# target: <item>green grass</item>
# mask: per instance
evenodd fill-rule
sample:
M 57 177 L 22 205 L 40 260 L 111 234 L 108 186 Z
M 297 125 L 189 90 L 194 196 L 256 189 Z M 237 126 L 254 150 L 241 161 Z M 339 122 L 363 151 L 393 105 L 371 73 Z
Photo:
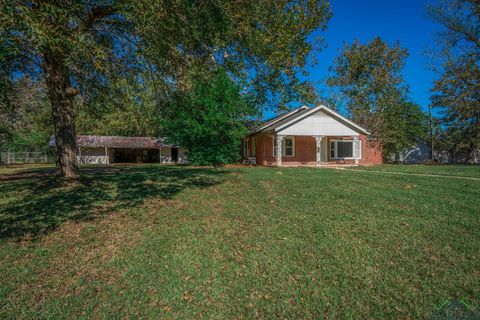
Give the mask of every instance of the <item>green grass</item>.
M 84 168 L 80 182 L 59 183 L 50 178 L 51 168 L 4 169 L 0 175 L 0 318 L 144 318 L 193 319 L 287 318 L 296 319 L 425 318 L 446 300 L 459 299 L 474 307 L 480 304 L 480 181 L 403 175 L 394 175 L 324 169 L 292 168 L 239 168 L 221 169 L 154 166 Z M 447 167 L 429 167 L 424 170 L 433 173 Z M 467 172 L 471 167 L 453 167 Z
M 405 165 L 389 164 L 385 164 L 387 165 L 364 167 L 352 167 L 355 169 L 377 171 L 401 172 L 404 173 L 429 174 L 439 175 L 456 176 L 469 177 L 480 178 L 480 165 L 421 165 L 411 164 Z

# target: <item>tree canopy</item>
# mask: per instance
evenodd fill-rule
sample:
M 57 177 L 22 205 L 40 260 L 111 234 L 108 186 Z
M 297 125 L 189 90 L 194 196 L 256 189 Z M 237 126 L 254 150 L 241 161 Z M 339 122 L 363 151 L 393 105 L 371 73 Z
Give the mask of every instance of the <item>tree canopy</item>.
M 345 107 L 352 120 L 369 130 L 374 138 L 382 145 L 385 158 L 407 148 L 425 136 L 426 128 L 425 116 L 420 107 L 411 101 L 408 96 L 408 88 L 402 76 L 405 60 L 408 55 L 407 50 L 400 47 L 398 43 L 393 46 L 390 46 L 378 37 L 365 45 L 357 41 L 344 47 L 342 53 L 336 58 L 333 66 L 330 70 L 331 74 L 326 84 L 336 88 L 346 99 Z
M 202 75 L 195 76 L 192 80 L 192 88 L 186 93 L 177 93 L 178 97 L 171 102 L 175 105 L 169 107 L 164 115 L 163 122 L 164 133 L 170 143 L 178 144 L 188 149 L 190 162 L 198 164 L 211 164 L 215 165 L 235 162 L 240 159 L 240 144 L 247 131 L 246 123 L 256 115 L 258 110 L 254 103 L 254 97 L 241 92 L 241 88 L 232 81 L 223 69 L 206 78 Z
M 432 18 L 443 26 L 443 30 L 439 35 L 440 45 L 441 50 L 438 56 L 442 61 L 439 78 L 434 84 L 432 99 L 432 105 L 440 110 L 441 129 L 439 137 L 440 143 L 449 151 L 454 153 L 462 150 L 467 151 L 468 155 L 466 161 L 472 160 L 475 151 L 480 148 L 480 5 L 479 1 L 453 0 L 430 8 Z
M 53 131 L 50 106 L 45 93 L 45 89 L 41 82 L 33 80 L 28 77 L 23 77 L 10 83 L 9 93 L 3 96 L 4 99 L 0 99 L 0 149 L 15 150 L 24 151 L 28 150 L 35 151 L 41 150 L 46 151 L 48 147 L 47 143 Z

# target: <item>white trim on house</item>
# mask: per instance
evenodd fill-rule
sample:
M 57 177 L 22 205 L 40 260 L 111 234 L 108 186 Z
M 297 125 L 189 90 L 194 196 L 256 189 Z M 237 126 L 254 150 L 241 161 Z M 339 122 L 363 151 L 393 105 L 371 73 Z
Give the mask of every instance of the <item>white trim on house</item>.
M 368 135 L 370 135 L 368 131 L 362 127 L 358 125 L 334 111 L 329 108 L 328 108 L 323 105 L 320 105 L 316 107 L 311 109 L 307 112 L 303 114 L 302 114 L 300 118 L 293 118 L 275 129 L 276 133 L 284 129 L 294 123 L 302 120 L 319 111 L 322 111 L 347 123 L 351 126 L 355 128 L 361 133 Z M 268 124 L 266 127 L 270 126 L 272 124 Z M 309 107 L 303 106 L 307 109 Z
M 284 136 L 282 140 L 282 157 L 295 157 L 295 137 L 293 136 Z M 286 144 L 286 140 L 292 140 L 292 155 L 286 155 L 286 148 L 287 148 Z M 277 146 L 276 141 L 277 141 L 275 136 L 272 137 L 273 141 L 273 156 L 276 157 L 276 150 Z

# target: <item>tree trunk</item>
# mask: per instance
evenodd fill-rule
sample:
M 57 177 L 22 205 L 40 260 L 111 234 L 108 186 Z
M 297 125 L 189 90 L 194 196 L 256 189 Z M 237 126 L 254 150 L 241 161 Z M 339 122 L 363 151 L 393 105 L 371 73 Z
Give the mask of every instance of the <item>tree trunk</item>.
M 47 49 L 43 54 L 44 62 L 43 66 L 45 74 L 47 91 L 52 108 L 52 115 L 54 127 L 54 132 L 57 155 L 56 162 L 56 176 L 63 177 L 75 178 L 79 176 L 79 171 L 77 159 L 77 148 L 75 128 L 73 104 L 73 100 L 76 90 L 72 87 L 67 66 L 65 64 L 65 60 L 62 55 Z

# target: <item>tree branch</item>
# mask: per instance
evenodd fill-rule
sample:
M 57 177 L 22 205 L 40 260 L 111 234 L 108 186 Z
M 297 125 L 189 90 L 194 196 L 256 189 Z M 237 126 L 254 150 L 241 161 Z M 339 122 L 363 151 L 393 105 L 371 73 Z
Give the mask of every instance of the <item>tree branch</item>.
M 117 13 L 118 13 L 118 9 L 116 7 L 112 6 L 93 6 L 87 15 L 84 25 L 84 28 L 87 29 L 91 27 L 95 22 L 95 21 Z

